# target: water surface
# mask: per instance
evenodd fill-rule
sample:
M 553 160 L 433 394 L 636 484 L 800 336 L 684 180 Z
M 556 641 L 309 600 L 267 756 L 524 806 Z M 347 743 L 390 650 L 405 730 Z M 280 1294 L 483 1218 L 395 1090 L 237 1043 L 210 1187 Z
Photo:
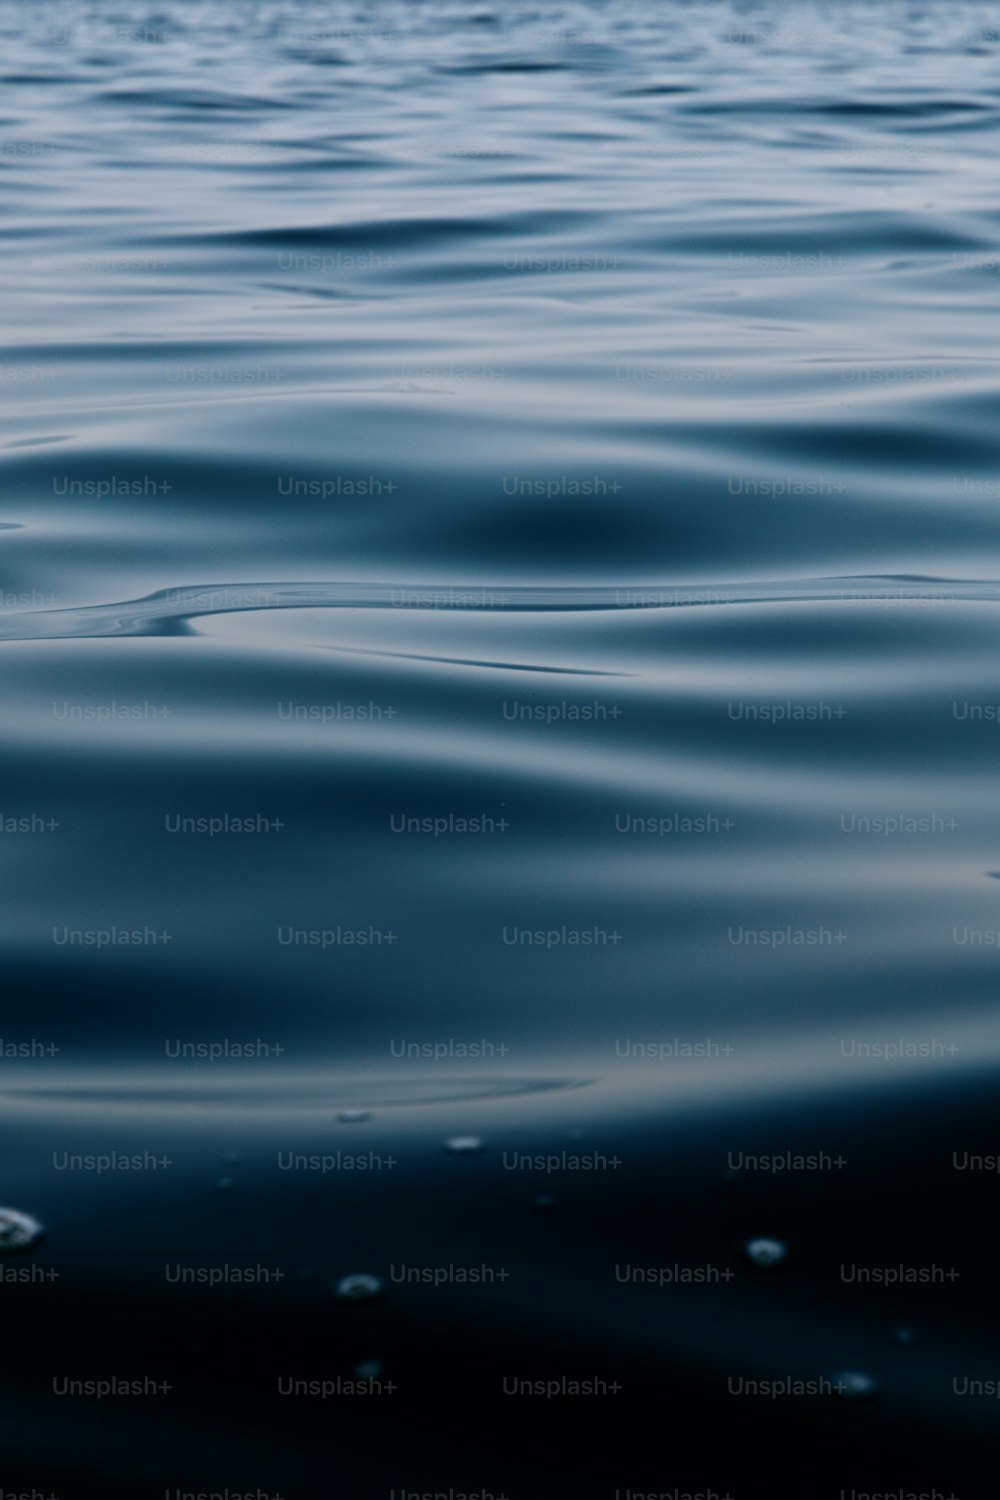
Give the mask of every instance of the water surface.
M 6 1004 L 0 1061 L 4 1202 L 44 1223 L 44 1239 L 0 1265 L 4 1310 L 6 1487 L 72 1495 L 195 1492 L 605 1496 L 684 1491 L 750 1496 L 984 1489 L 997 1361 L 989 1216 L 995 1203 L 999 819 L 996 801 L 998 570 L 998 30 L 980 4 L 457 3 L 69 3 L 0 5 L 0 233 L 6 245 L 0 366 L 0 621 L 5 691 L 0 848 Z M 876 1382 L 869 1400 L 780 1392 L 840 1371 Z M 170 1384 L 141 1397 L 63 1393 L 61 1382 L 115 1377 Z M 517 1381 L 590 1381 L 599 1394 L 512 1394 Z M 335 1289 L 352 1274 L 379 1278 L 381 1294 L 353 1307 Z M 765 1270 L 744 1253 L 756 1238 L 780 1240 L 788 1255 Z M 284 1394 L 288 1380 L 334 1382 L 333 1392 Z M 855 1268 L 928 1271 L 925 1277 L 858 1277 Z

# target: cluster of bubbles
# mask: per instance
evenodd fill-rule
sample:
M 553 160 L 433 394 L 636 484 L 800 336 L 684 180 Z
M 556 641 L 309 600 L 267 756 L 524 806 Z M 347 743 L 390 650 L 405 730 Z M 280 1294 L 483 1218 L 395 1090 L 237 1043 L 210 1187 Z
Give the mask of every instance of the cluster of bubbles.
M 41 1223 L 29 1215 L 10 1208 L 0 1208 L 0 1253 L 23 1250 L 35 1243 L 43 1232 Z M 335 1287 L 337 1297 L 345 1302 L 362 1303 L 375 1299 L 383 1292 L 383 1283 L 379 1277 L 366 1273 L 353 1273 L 340 1278 Z M 744 1247 L 745 1256 L 755 1266 L 764 1270 L 779 1266 L 788 1256 L 788 1246 L 777 1238 L 762 1236 L 749 1240 Z M 831 1382 L 840 1399 L 847 1401 L 864 1400 L 875 1392 L 878 1386 L 872 1377 L 862 1372 L 848 1371 L 832 1377 Z M 450 1155 L 473 1155 L 485 1150 L 485 1141 L 476 1135 L 461 1135 L 445 1139 L 444 1148 Z M 377 1379 L 383 1370 L 380 1360 L 370 1359 L 358 1364 L 354 1372 L 359 1379 Z M 342 1123 L 360 1123 L 370 1119 L 370 1112 L 362 1109 L 347 1109 L 339 1112 L 337 1118 Z M 540 1210 L 549 1210 L 556 1201 L 551 1194 L 543 1193 L 532 1198 L 533 1207 Z M 897 1342 L 906 1345 L 914 1336 L 909 1328 L 898 1328 L 893 1334 Z M 229 1164 L 242 1159 L 238 1152 L 228 1152 L 224 1159 Z M 217 1185 L 227 1188 L 233 1185 L 233 1178 L 222 1178 Z
M 837 1398 L 846 1401 L 862 1401 L 871 1396 L 877 1389 L 877 1383 L 869 1374 L 855 1371 L 848 1371 L 829 1377 Z M 746 1242 L 744 1251 L 748 1259 L 756 1266 L 765 1270 L 776 1266 L 785 1260 L 788 1254 L 788 1246 L 777 1238 L 759 1237 Z M 899 1343 L 906 1344 L 912 1340 L 912 1331 L 906 1328 L 896 1330 L 894 1336 Z

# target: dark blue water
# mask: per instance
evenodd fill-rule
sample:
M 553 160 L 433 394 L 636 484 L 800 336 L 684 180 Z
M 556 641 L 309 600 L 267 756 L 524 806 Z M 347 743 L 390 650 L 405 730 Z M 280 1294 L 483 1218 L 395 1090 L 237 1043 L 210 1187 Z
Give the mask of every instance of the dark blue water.
M 455 3 L 2 3 L 0 7 L 0 299 L 0 624 L 5 702 L 0 808 L 2 1205 L 40 1220 L 44 1236 L 1 1255 L 3 1494 L 500 1497 L 990 1495 L 995 1491 L 1000 809 L 997 797 L 1000 442 L 1000 24 L 982 4 Z

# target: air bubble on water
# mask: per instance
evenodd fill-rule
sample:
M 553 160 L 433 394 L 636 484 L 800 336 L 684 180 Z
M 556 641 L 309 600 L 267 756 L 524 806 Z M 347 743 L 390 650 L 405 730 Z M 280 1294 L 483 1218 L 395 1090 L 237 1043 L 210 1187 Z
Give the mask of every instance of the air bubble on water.
M 779 1264 L 787 1255 L 787 1248 L 784 1243 L 776 1239 L 763 1237 L 750 1240 L 745 1247 L 745 1252 L 748 1258 L 758 1267 L 766 1268 Z
M 344 1300 L 359 1302 L 373 1299 L 381 1293 L 382 1283 L 380 1279 L 372 1275 L 360 1273 L 347 1276 L 343 1278 L 338 1282 L 336 1290 L 338 1297 Z
M 904 1327 L 895 1330 L 894 1335 L 896 1342 L 903 1345 L 908 1345 L 913 1341 L 914 1335 L 912 1329 Z
M 864 1400 L 873 1394 L 877 1388 L 875 1380 L 865 1373 L 852 1371 L 833 1376 L 831 1381 L 836 1395 L 843 1400 L 853 1401 Z
M 27 1248 L 37 1240 L 43 1232 L 41 1223 L 29 1215 L 10 1208 L 0 1208 L 0 1253 Z
M 354 1373 L 357 1378 L 365 1380 L 374 1380 L 380 1378 L 383 1370 L 382 1360 L 377 1359 L 369 1359 L 359 1363 L 355 1368 Z
M 347 1109 L 339 1112 L 337 1116 L 338 1121 L 342 1123 L 358 1123 L 366 1121 L 371 1117 L 369 1111 L 361 1109 Z
M 481 1152 L 484 1148 L 484 1141 L 479 1137 L 470 1135 L 449 1138 L 445 1143 L 446 1149 L 449 1153 L 463 1155 Z

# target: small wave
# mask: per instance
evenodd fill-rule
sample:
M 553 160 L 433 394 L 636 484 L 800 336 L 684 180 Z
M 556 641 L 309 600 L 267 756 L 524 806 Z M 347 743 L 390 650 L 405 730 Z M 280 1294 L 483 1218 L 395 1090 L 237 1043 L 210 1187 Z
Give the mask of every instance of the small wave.
M 244 612 L 292 609 L 442 610 L 480 615 L 498 612 L 577 612 L 695 608 L 786 602 L 876 601 L 939 598 L 943 603 L 1000 601 L 1000 581 L 871 576 L 736 583 L 625 584 L 616 586 L 316 583 L 260 582 L 189 585 L 160 591 L 138 599 L 72 609 L 25 610 L 2 616 L 0 640 L 55 639 L 158 635 L 198 617 Z

